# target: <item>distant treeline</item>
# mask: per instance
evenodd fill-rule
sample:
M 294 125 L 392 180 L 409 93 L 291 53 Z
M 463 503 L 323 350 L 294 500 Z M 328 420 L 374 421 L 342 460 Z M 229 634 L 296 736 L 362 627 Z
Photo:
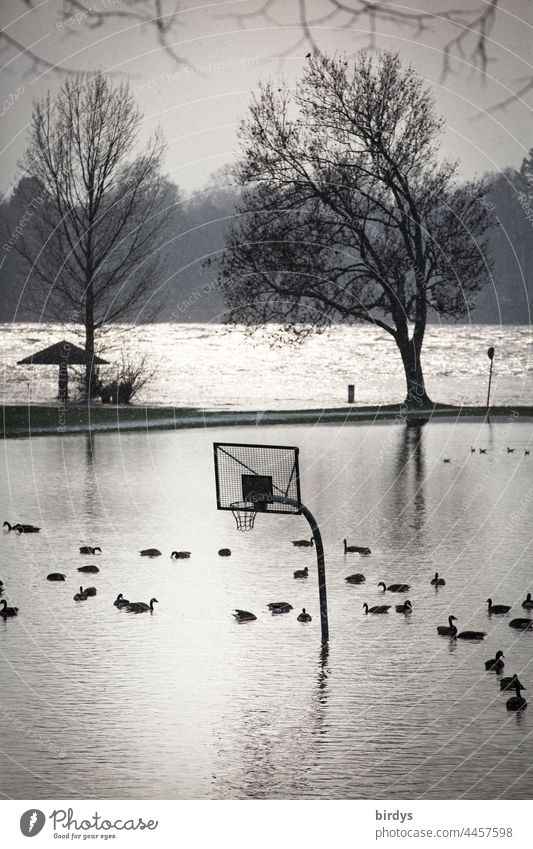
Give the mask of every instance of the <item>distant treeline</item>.
M 228 178 L 218 174 L 204 190 L 187 199 L 177 189 L 173 195 L 177 200 L 171 235 L 164 248 L 168 271 L 165 280 L 161 279 L 159 321 L 189 322 L 224 322 L 225 303 L 216 281 L 216 263 L 206 266 L 205 261 L 209 258 L 215 259 L 224 246 L 224 235 L 236 211 L 239 193 L 238 188 L 225 184 Z M 484 202 L 494 219 L 494 228 L 491 242 L 495 265 L 492 277 L 478 297 L 476 307 L 467 320 L 483 323 L 531 323 L 529 306 L 533 299 L 533 187 L 530 157 L 520 169 L 510 168 L 499 174 L 489 174 L 486 178 L 487 191 Z M 0 261 L 0 321 L 49 321 L 45 299 L 38 306 L 30 295 L 31 281 L 26 279 L 17 249 L 17 242 L 23 229 L 31 226 L 33 216 L 38 216 L 41 199 L 36 186 L 34 204 L 23 208 L 15 190 L 9 201 L 0 205 L 1 248 Z

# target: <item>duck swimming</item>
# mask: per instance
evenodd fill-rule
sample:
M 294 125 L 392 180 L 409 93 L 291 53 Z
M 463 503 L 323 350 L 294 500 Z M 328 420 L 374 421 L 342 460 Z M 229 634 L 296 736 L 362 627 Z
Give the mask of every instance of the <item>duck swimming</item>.
M 66 579 L 66 575 L 59 573 L 51 573 L 47 575 L 47 580 L 54 582 L 63 581 L 67 580 Z
M 141 556 L 152 558 L 159 556 L 163 553 L 159 550 L 155 548 L 147 548 L 149 549 L 144 549 L 139 552 Z
M 7 520 L 3 524 L 4 528 L 6 525 L 9 531 L 17 531 L 20 533 L 38 533 L 40 530 L 40 528 L 29 524 L 24 524 L 18 523 L 11 525 Z
M 93 597 L 97 595 L 97 589 L 94 587 L 89 587 L 84 590 L 84 594 L 88 597 Z
M 173 551 L 171 554 L 171 558 L 174 559 L 186 559 L 190 558 L 191 554 L 191 552 L 185 551 Z
M 76 593 L 73 598 L 74 601 L 83 601 L 87 600 L 87 596 L 84 592 L 82 587 L 80 587 L 79 593 Z
M 513 689 L 517 680 L 521 687 L 522 686 L 516 674 L 511 675 L 513 676 L 503 678 L 500 681 L 500 690 L 502 691 L 509 690 Z
M 395 610 L 396 608 L 396 612 L 401 613 L 408 614 L 412 612 L 412 606 L 411 601 L 407 600 L 402 604 L 396 605 Z
M 294 571 L 293 576 L 296 579 L 306 579 L 308 576 L 308 566 L 303 569 Z
M 529 609 L 533 610 L 533 600 L 531 596 L 531 593 L 527 593 L 527 597 L 526 598 L 522 603 L 522 607 L 526 609 Z
M 446 583 L 445 579 L 444 579 L 440 577 L 438 572 L 435 572 L 434 578 L 430 581 L 431 585 L 436 586 L 444 586 Z
M 222 557 L 227 557 L 231 556 L 231 550 L 228 548 L 223 548 L 218 551 L 218 555 Z
M 305 539 L 293 540 L 292 542 L 293 546 L 300 547 L 312 547 L 314 546 L 314 542 L 313 538 L 309 538 L 311 539 Z
M 388 586 L 383 581 L 377 584 L 378 587 L 383 586 L 383 591 L 396 592 L 406 592 L 410 589 L 410 585 L 398 583 L 399 584 L 392 584 Z
M 453 637 L 457 636 L 457 626 L 453 625 L 453 621 L 456 621 L 456 617 L 452 615 L 448 617 L 448 626 L 437 626 L 437 631 L 439 635 Z
M 77 568 L 79 569 L 76 570 L 81 573 L 92 574 L 100 573 L 98 572 L 100 571 L 98 567 L 94 565 L 88 565 Z
M 344 539 L 343 542 L 344 549 L 344 553 L 358 553 L 362 555 L 367 556 L 371 554 L 370 548 L 362 546 L 352 545 L 348 545 L 346 539 Z
M 13 607 L 8 607 L 6 599 L 0 599 L 0 603 L 3 607 L 0 610 L 0 614 L 3 618 L 7 618 L 17 616 L 19 608 Z
M 95 555 L 97 551 L 100 555 L 101 553 L 101 548 L 98 546 L 94 547 L 88 546 L 81 546 L 79 549 L 79 553 L 85 555 Z
M 457 634 L 457 639 L 470 640 L 482 640 L 488 635 L 484 632 L 472 631 L 464 631 Z
M 252 612 L 236 609 L 233 615 L 237 622 L 253 621 L 257 619 L 257 618 Z
M 496 654 L 495 658 L 489 660 L 485 662 L 485 668 L 487 671 L 491 670 L 497 672 L 501 672 L 503 669 L 505 664 L 502 658 L 504 658 L 504 653 L 500 649 Z
M 356 574 L 350 575 L 345 578 L 345 581 L 351 584 L 357 585 L 365 582 L 366 578 L 363 574 L 357 573 Z
M 273 614 L 277 614 L 288 613 L 294 608 L 290 603 L 282 602 L 277 603 L 270 603 L 267 605 Z
M 158 602 L 157 598 L 152 598 L 148 604 L 141 602 L 133 602 L 129 604 L 128 608 L 129 612 L 140 613 L 149 611 L 152 612 L 154 611 L 153 604 Z
M 312 618 L 310 614 L 306 612 L 306 608 L 303 608 L 301 613 L 297 616 L 297 621 L 302 622 L 311 622 Z
M 387 614 L 390 608 L 390 605 L 382 605 L 374 606 L 369 608 L 368 604 L 364 602 L 363 607 L 365 611 L 365 614 Z
M 505 614 L 509 612 L 512 606 L 503 605 L 499 604 L 494 605 L 491 598 L 487 599 L 488 610 L 489 614 Z
M 521 690 L 525 690 L 526 688 L 522 686 L 518 680 L 514 682 L 515 695 L 507 700 L 506 705 L 507 710 L 512 711 L 517 711 L 525 709 L 527 706 L 527 702 L 525 698 L 521 696 Z
M 119 608 L 125 607 L 130 605 L 130 604 L 129 600 L 125 599 L 121 593 L 117 595 L 117 599 L 112 603 Z
M 533 630 L 533 620 L 525 618 L 518 618 L 510 621 L 508 626 L 514 629 L 525 631 L 529 630 Z

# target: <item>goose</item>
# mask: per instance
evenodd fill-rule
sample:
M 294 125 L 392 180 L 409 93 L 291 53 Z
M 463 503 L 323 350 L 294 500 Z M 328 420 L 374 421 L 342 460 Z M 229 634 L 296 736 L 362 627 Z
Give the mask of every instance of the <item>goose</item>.
M 253 621 L 258 618 L 252 613 L 244 610 L 236 609 L 233 615 L 237 622 Z
M 171 558 L 174 559 L 186 559 L 190 558 L 191 554 L 191 552 L 187 551 L 173 551 L 171 554 Z
M 305 539 L 293 540 L 292 542 L 293 546 L 300 547 L 313 547 L 314 543 L 314 538 L 309 538 L 311 539 Z
M 487 453 L 487 449 L 485 448 L 479 448 L 479 453 L 481 454 L 485 454 Z
M 40 530 L 40 528 L 32 525 L 18 523 L 11 525 L 8 521 L 4 521 L 3 527 L 7 526 L 8 531 L 17 531 L 20 533 L 38 533 Z
M 525 618 L 517 618 L 509 621 L 509 627 L 513 628 L 513 629 L 526 631 L 527 630 L 533 630 L 533 620 Z
M 344 553 L 358 553 L 366 556 L 371 554 L 371 548 L 354 545 L 347 545 L 347 541 L 345 538 L 343 541 Z
M 79 553 L 85 555 L 95 555 L 97 551 L 100 555 L 101 553 L 101 548 L 98 546 L 94 547 L 88 546 L 81 546 L 79 549 Z
M 522 607 L 526 609 L 529 609 L 533 610 L 533 601 L 531 597 L 531 593 L 528 593 L 526 598 L 522 603 Z
M 51 573 L 47 575 L 47 580 L 50 581 L 54 582 L 65 581 L 66 579 L 66 575 L 59 573 Z
M 524 456 L 529 456 L 530 454 L 530 450 L 526 449 L 524 451 Z
M 458 620 L 452 615 L 448 617 L 448 626 L 437 626 L 437 631 L 439 635 L 454 637 L 457 635 L 457 627 L 451 623 Z
M 73 600 L 78 601 L 82 601 L 87 600 L 87 596 L 84 591 L 82 587 L 80 587 L 80 591 L 74 595 Z
M 499 650 L 496 654 L 495 658 L 489 660 L 485 662 L 485 668 L 487 671 L 490 670 L 497 672 L 501 672 L 504 667 L 504 655 L 503 651 Z
M 485 636 L 487 636 L 486 632 L 470 631 L 464 631 L 457 634 L 457 638 L 459 639 L 477 641 L 483 640 Z
M 406 592 L 410 589 L 410 585 L 406 584 L 393 584 L 386 586 L 385 582 L 381 582 L 377 585 L 378 587 L 383 586 L 383 591 L 398 592 Z
M 357 573 L 347 576 L 345 579 L 345 581 L 351 584 L 360 584 L 366 581 L 365 575 Z
M 451 458 L 443 458 L 443 463 L 451 463 Z
M 507 447 L 507 454 L 510 454 L 515 452 L 515 448 L 513 448 Z
M 365 614 L 387 614 L 390 608 L 390 605 L 380 605 L 374 606 L 369 608 L 368 604 L 364 602 L 363 607 L 365 611 Z
M 488 611 L 489 614 L 505 614 L 509 612 L 512 606 L 503 605 L 499 604 L 493 605 L 491 598 L 487 599 Z
M 12 617 L 17 616 L 19 608 L 13 607 L 8 607 L 6 599 L 1 599 L 0 604 L 3 605 L 2 609 L 0 611 L 0 615 L 4 618 Z
M 218 551 L 218 555 L 222 557 L 227 557 L 231 556 L 231 550 L 228 548 L 223 548 Z
M 144 549 L 139 552 L 141 556 L 152 558 L 159 556 L 163 553 L 159 550 L 155 548 L 147 548 L 149 549 Z
M 152 598 L 149 604 L 142 602 L 135 602 L 129 603 L 128 610 L 135 613 L 147 612 L 148 611 L 153 612 L 153 604 L 158 602 L 157 598 Z
M 121 593 L 119 593 L 115 601 L 113 602 L 114 606 L 118 607 L 119 608 L 125 607 L 130 605 L 130 604 L 129 600 L 125 599 Z
M 278 614 L 287 613 L 291 611 L 293 607 L 290 603 L 282 602 L 276 603 L 270 603 L 267 605 L 270 610 L 273 614 Z
M 515 673 L 511 676 L 502 678 L 500 681 L 500 690 L 503 691 L 512 690 L 514 687 L 517 681 L 522 688 L 521 683 L 518 678 L 518 677 Z
M 407 614 L 412 612 L 412 606 L 411 601 L 407 600 L 402 604 L 396 605 L 395 610 L 396 608 L 396 612 L 401 613 Z
M 439 573 L 435 572 L 434 578 L 430 581 L 431 585 L 438 587 L 438 586 L 442 586 L 446 585 L 446 580 L 441 577 L 439 577 Z
M 5 585 L 4 584 L 0 579 L 0 596 L 3 593 Z
M 84 594 L 88 597 L 93 597 L 97 595 L 97 589 L 94 587 L 89 587 L 84 590 Z
M 310 614 L 306 612 L 306 608 L 303 608 L 301 613 L 297 616 L 297 621 L 302 622 L 311 622 L 312 618 Z
M 95 565 L 85 565 L 87 566 L 82 566 L 77 569 L 78 572 L 82 573 L 91 574 L 96 574 L 100 572 L 99 568 Z
M 507 710 L 512 711 L 517 711 L 525 709 L 527 706 L 527 702 L 525 698 L 521 696 L 521 690 L 525 690 L 526 688 L 522 686 L 519 681 L 515 681 L 514 687 L 516 695 L 512 697 L 507 700 L 506 705 Z
M 308 576 L 308 566 L 303 569 L 294 571 L 293 576 L 296 579 L 306 579 Z
M 470 451 L 471 454 L 474 454 L 476 450 L 475 447 L 471 446 Z

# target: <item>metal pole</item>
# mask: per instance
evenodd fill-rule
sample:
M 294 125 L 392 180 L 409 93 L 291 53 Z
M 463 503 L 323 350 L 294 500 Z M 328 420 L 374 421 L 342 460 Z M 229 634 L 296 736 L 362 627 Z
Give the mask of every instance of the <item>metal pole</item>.
M 493 369 L 493 361 L 495 350 L 492 346 L 488 348 L 487 354 L 490 360 L 489 382 L 488 386 L 487 403 L 487 419 L 490 414 L 490 401 L 491 385 Z
M 324 548 L 321 535 L 317 522 L 310 510 L 302 503 L 283 496 L 272 496 L 272 500 L 279 503 L 283 503 L 298 507 L 302 514 L 307 520 L 310 526 L 312 533 L 317 556 L 319 598 L 322 640 L 323 643 L 329 641 L 329 631 L 327 601 Z

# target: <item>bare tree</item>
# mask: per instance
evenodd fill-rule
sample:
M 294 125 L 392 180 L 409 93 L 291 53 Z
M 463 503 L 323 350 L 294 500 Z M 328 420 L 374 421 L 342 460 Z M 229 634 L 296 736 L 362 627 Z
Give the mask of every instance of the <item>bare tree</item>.
M 230 308 L 230 320 L 254 327 L 275 321 L 293 329 L 297 338 L 338 321 L 365 321 L 380 327 L 395 340 L 405 369 L 408 406 L 430 405 L 420 359 L 429 309 L 445 317 L 464 315 L 488 273 L 485 235 L 490 223 L 483 201 L 483 186 L 479 181 L 465 186 L 457 185 L 455 165 L 441 159 L 436 141 L 444 123 L 434 112 L 432 96 L 411 67 L 403 71 L 397 54 L 387 53 L 374 59 L 362 57 L 353 62 L 317 55 L 311 57 L 293 95 L 271 83 L 264 84 L 252 102 L 249 115 L 240 130 L 243 153 L 237 177 L 245 187 L 238 218 L 221 261 L 220 279 Z
M 103 75 L 89 76 L 80 74 L 65 81 L 57 98 L 35 103 L 27 148 L 21 166 L 30 179 L 21 181 L 21 191 L 33 195 L 28 205 L 35 200 L 35 187 L 40 186 L 38 214 L 32 215 L 15 246 L 27 265 L 30 281 L 41 298 L 44 294 L 49 317 L 83 323 L 86 349 L 89 356 L 86 371 L 86 396 L 90 396 L 92 360 L 95 350 L 95 335 L 107 324 L 129 318 L 144 310 L 146 318 L 151 317 L 150 303 L 162 271 L 159 249 L 167 216 L 164 199 L 168 199 L 168 189 L 161 175 L 161 164 L 164 146 L 157 134 L 140 155 L 135 152 L 141 118 L 127 85 L 113 86 Z

